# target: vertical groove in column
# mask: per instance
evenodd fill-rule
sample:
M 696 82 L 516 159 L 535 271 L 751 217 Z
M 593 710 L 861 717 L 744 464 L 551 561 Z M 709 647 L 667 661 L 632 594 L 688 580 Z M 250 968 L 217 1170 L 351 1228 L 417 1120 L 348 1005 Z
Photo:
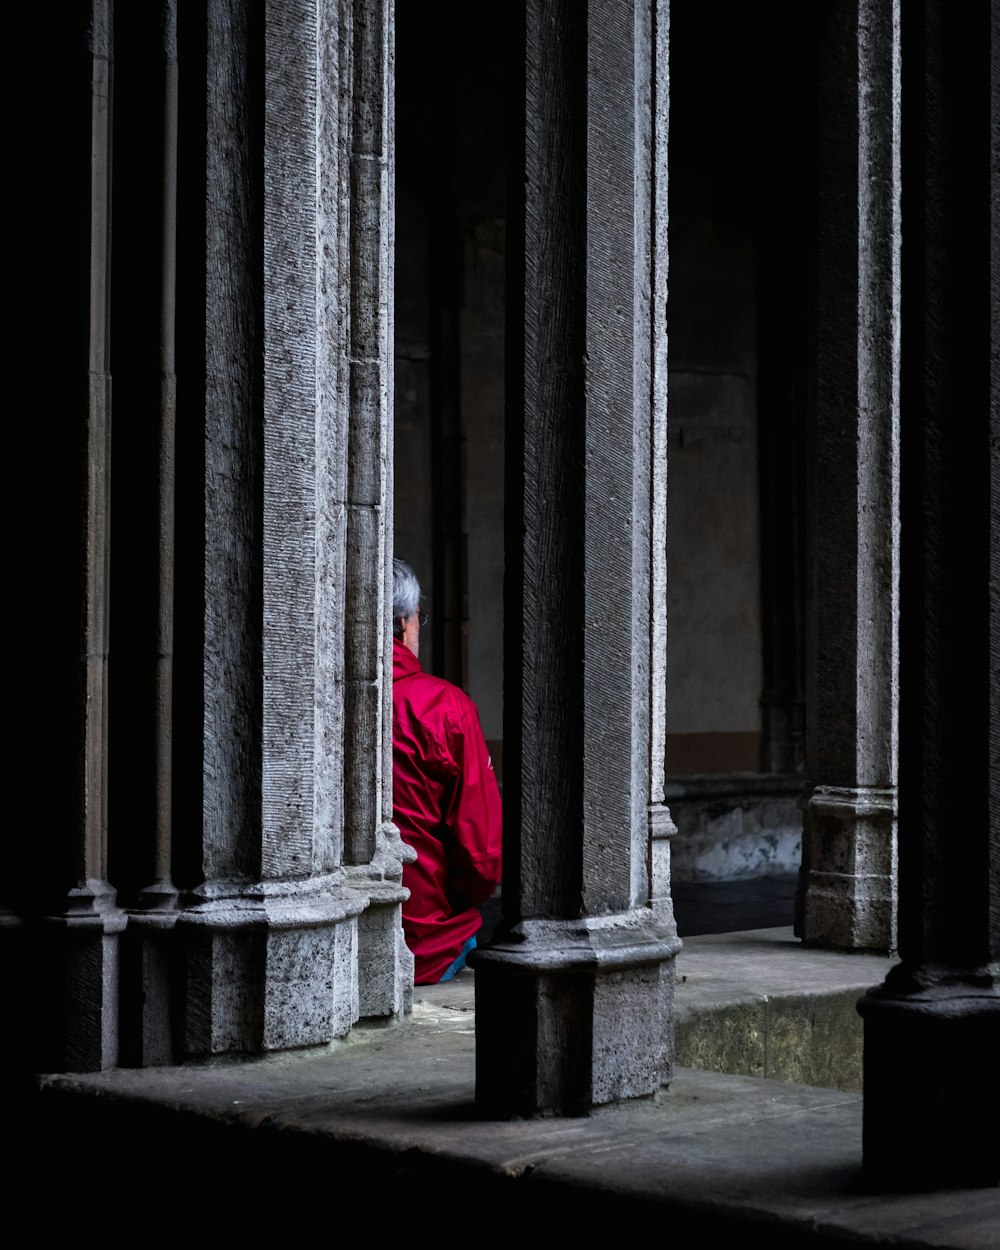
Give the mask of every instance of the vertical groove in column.
M 630 650 L 628 682 L 631 689 L 631 736 L 626 787 L 628 828 L 625 840 L 627 876 L 619 874 L 619 889 L 625 888 L 623 905 L 649 897 L 648 825 L 652 693 L 651 640 L 652 634 L 651 567 L 654 485 L 653 449 L 655 416 L 652 385 L 656 336 L 651 330 L 654 319 L 654 255 L 653 224 L 656 205 L 656 120 L 654 113 L 656 54 L 650 0 L 636 0 L 632 25 L 632 121 L 633 183 L 631 374 L 632 437 L 630 447 L 632 558 L 628 573 L 631 610 Z
M 345 111 L 350 92 L 350 29 L 343 31 L 341 0 L 321 0 L 319 7 L 318 60 L 318 205 L 317 360 L 316 495 L 317 533 L 315 646 L 316 650 L 315 799 L 316 865 L 340 865 L 343 855 L 344 823 L 344 751 L 345 737 L 344 674 L 347 501 L 348 383 L 346 362 L 348 325 L 348 264 L 345 239 L 348 226 L 348 168 Z
M 393 810 L 392 779 L 392 711 L 391 688 L 392 660 L 391 601 L 393 581 L 392 568 L 394 521 L 393 501 L 394 429 L 393 398 L 395 394 L 394 375 L 395 346 L 393 277 L 395 266 L 395 2 L 389 2 L 386 11 L 386 57 L 385 88 L 386 146 L 385 157 L 387 164 L 385 214 L 384 220 L 387 236 L 384 254 L 387 270 L 383 280 L 386 296 L 381 350 L 386 372 L 384 391 L 386 402 L 382 425 L 385 439 L 381 542 L 383 568 L 381 605 L 382 611 L 381 639 L 383 680 L 381 687 L 382 719 L 381 760 L 378 772 L 381 782 L 381 823 L 391 822 Z
M 162 201 L 160 336 L 159 532 L 155 713 L 156 725 L 156 821 L 154 859 L 154 882 L 167 884 L 171 881 L 173 749 L 173 709 L 176 447 L 177 383 L 176 372 L 177 197 L 178 91 L 177 0 L 168 0 L 163 7 L 163 63 L 164 67 Z
M 352 11 L 352 87 L 349 150 L 350 188 L 350 320 L 348 336 L 349 400 L 345 666 L 347 717 L 345 743 L 346 824 L 345 861 L 352 864 L 369 863 L 374 853 L 383 807 L 382 763 L 385 756 L 385 714 L 383 703 L 388 628 L 385 605 L 387 540 L 386 536 L 388 388 L 390 273 L 389 187 L 387 90 L 389 23 L 387 3 L 355 0 Z
M 261 199 L 263 171 L 252 155 L 261 150 L 261 102 L 262 18 L 240 0 L 219 0 L 208 8 L 206 281 L 205 506 L 204 742 L 202 870 L 207 878 L 258 877 L 261 869 L 262 709 L 262 492 L 263 488 L 262 407 Z
M 649 262 L 641 235 L 650 190 L 637 162 L 649 152 L 648 46 L 637 43 L 633 7 L 606 0 L 590 6 L 587 79 L 587 169 L 601 172 L 601 177 L 588 177 L 585 270 L 587 355 L 584 410 L 586 465 L 584 761 L 584 900 L 587 914 L 627 908 L 634 897 L 645 894 L 645 855 L 637 838 L 646 834 L 648 722 L 648 498 L 649 436 L 648 375 Z
M 669 401 L 668 334 L 669 216 L 668 184 L 670 0 L 651 0 L 636 25 L 637 48 L 644 39 L 649 49 L 649 99 L 644 103 L 650 118 L 650 201 L 648 215 L 640 235 L 648 249 L 648 277 L 649 283 L 647 396 L 637 388 L 637 401 L 649 404 L 649 539 L 647 580 L 648 614 L 645 644 L 648 648 L 648 778 L 646 838 L 645 862 L 647 895 L 652 912 L 669 931 L 676 933 L 671 894 L 671 839 L 677 830 L 665 801 L 665 754 L 667 699 L 667 651 L 668 641 L 667 594 L 668 405 Z M 634 593 L 642 592 L 642 570 L 636 570 Z M 638 865 L 633 864 L 633 889 L 639 898 L 636 876 Z M 638 655 L 644 640 L 639 636 L 635 640 Z M 637 248 L 637 266 L 645 263 Z
M 524 248 L 532 263 L 525 271 L 522 498 L 522 615 L 520 836 L 522 913 L 573 916 L 582 908 L 582 861 L 586 491 L 585 385 L 586 331 L 585 268 L 586 262 L 587 12 L 573 3 L 545 4 L 530 0 L 527 6 Z
M 668 193 L 669 84 L 669 0 L 653 0 L 651 45 L 654 60 L 651 73 L 652 149 L 652 205 L 649 224 L 651 280 L 649 400 L 651 415 L 650 585 L 649 672 L 650 701 L 649 802 L 655 805 L 664 802 L 666 715 L 666 663 L 668 640 L 667 593 L 668 405 L 668 303 L 669 242 Z

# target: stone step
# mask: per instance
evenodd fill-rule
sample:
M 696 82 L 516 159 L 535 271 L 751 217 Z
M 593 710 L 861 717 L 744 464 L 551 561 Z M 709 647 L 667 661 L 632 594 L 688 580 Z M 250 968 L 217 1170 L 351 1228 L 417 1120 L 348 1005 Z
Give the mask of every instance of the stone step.
M 855 1004 L 866 991 L 882 982 L 896 960 L 887 956 L 809 949 L 800 943 L 789 926 L 687 938 L 677 958 L 675 1000 L 675 1063 L 708 1071 L 789 1081 L 823 1088 L 861 1092 L 863 1029 Z

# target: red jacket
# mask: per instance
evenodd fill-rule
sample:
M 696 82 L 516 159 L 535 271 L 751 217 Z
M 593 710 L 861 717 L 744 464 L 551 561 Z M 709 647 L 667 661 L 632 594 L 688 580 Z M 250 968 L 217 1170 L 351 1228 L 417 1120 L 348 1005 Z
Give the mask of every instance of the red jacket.
M 402 909 L 404 934 L 415 959 L 415 984 L 436 984 L 483 922 L 478 907 L 494 893 L 501 876 L 501 800 L 493 766 L 482 733 L 475 703 L 458 687 L 421 669 L 419 661 L 399 640 L 394 640 L 393 685 L 393 818 L 404 840 L 417 851 L 417 862 L 403 866 L 403 883 L 411 892 Z

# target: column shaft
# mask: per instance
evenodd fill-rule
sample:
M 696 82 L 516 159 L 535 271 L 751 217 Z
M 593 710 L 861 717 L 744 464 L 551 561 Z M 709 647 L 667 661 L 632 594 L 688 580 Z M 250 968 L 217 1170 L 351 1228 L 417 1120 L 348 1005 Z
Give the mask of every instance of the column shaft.
M 820 34 L 820 165 L 816 337 L 817 347 L 810 462 L 810 685 L 808 701 L 807 767 L 813 789 L 806 802 L 797 932 L 806 942 L 850 949 L 892 950 L 895 946 L 895 824 L 898 579 L 899 158 L 898 145 L 899 69 L 898 10 L 895 0 L 862 0 L 832 8 Z
M 526 66 L 518 113 L 525 177 L 511 179 L 525 199 L 514 205 L 510 308 L 523 309 L 523 335 L 513 332 L 509 382 L 506 621 L 504 934 L 475 958 L 477 999 L 477 1101 L 497 1114 L 571 1112 L 609 1101 L 652 1094 L 669 1078 L 669 1023 L 675 931 L 650 904 L 651 700 L 651 536 L 654 512 L 663 505 L 662 427 L 654 422 L 654 371 L 662 407 L 664 325 L 652 317 L 665 309 L 665 240 L 652 233 L 663 217 L 662 139 L 666 122 L 665 6 L 645 3 L 545 4 L 530 1 L 515 25 L 512 63 Z
M 320 1 L 290 9 L 279 4 L 255 13 L 236 3 L 210 5 L 207 33 L 207 225 L 204 776 L 202 873 L 181 919 L 188 950 L 185 1048 L 191 1054 L 271 1050 L 326 1042 L 347 1032 L 361 1014 L 397 1015 L 405 1006 L 409 971 L 399 917 L 402 896 L 399 840 L 384 819 L 386 656 L 387 451 L 391 267 L 387 102 L 392 32 L 386 4 Z
M 998 204 L 998 62 L 1000 27 L 996 6 L 983 2 L 957 8 L 940 0 L 903 5 L 903 223 L 901 498 L 899 965 L 858 1007 L 864 1019 L 864 1169 L 873 1183 L 919 1189 L 1000 1182 L 1000 1091 L 995 1060 L 1000 1052 L 1000 704 L 997 658 L 1000 653 L 1000 431 L 998 427 L 1000 292 L 996 219 Z
M 75 729 L 77 741 L 76 826 L 55 843 L 66 850 L 45 899 L 60 910 L 45 917 L 49 939 L 41 944 L 47 991 L 41 1010 L 55 1026 L 38 1030 L 42 1062 L 70 1070 L 95 1070 L 115 1066 L 118 1059 L 118 994 L 119 936 L 126 922 L 108 878 L 108 691 L 111 418 L 110 295 L 113 66 L 113 36 L 110 3 L 94 0 L 80 28 L 69 37 L 78 41 L 71 66 L 78 92 L 70 98 L 89 123 L 88 133 L 77 132 L 86 160 L 76 155 L 72 167 L 80 178 L 71 198 L 89 227 L 89 253 L 85 284 L 67 290 L 67 335 L 75 362 L 86 361 L 86 380 L 77 371 L 73 398 L 82 431 L 77 482 L 79 548 L 76 571 L 81 594 L 76 654 L 79 658 Z M 72 372 L 72 361 L 62 362 Z
M 393 316 L 394 26 L 393 5 L 386 0 L 353 0 L 341 7 L 342 82 L 351 89 L 343 112 L 347 211 L 342 227 L 347 240 L 346 315 L 341 374 L 346 383 L 348 437 L 344 624 L 345 652 L 344 786 L 346 879 L 369 901 L 359 920 L 359 1015 L 380 1018 L 408 1010 L 412 1001 L 413 959 L 401 931 L 402 863 L 415 857 L 392 822 L 391 628 Z
M 141 1065 L 159 1065 L 174 1062 L 174 1020 L 180 1009 L 176 994 L 176 962 L 171 933 L 177 918 L 178 892 L 173 882 L 174 656 L 177 387 L 176 361 L 177 309 L 179 63 L 177 33 L 177 0 L 168 0 L 150 23 L 151 33 L 160 36 L 143 49 L 150 58 L 158 50 L 162 133 L 160 174 L 161 182 L 159 328 L 159 353 L 157 585 L 153 712 L 154 798 L 154 828 L 151 847 L 147 848 L 148 875 L 129 917 L 129 956 L 123 968 L 124 979 L 137 979 L 135 996 L 123 992 L 123 1004 L 132 1007 L 135 1020 L 123 1020 L 123 1042 L 128 1051 L 126 1061 Z M 152 65 L 144 65 L 144 79 L 152 77 Z

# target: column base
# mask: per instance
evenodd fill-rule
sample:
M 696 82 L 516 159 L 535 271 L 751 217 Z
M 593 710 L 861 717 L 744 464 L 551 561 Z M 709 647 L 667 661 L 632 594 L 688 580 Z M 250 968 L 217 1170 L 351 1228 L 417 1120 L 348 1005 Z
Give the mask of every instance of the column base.
M 144 1067 L 173 1065 L 181 1048 L 178 1030 L 183 997 L 181 977 L 183 973 L 173 935 L 178 917 L 179 893 L 168 879 L 155 882 L 141 891 L 137 907 L 128 913 L 128 928 L 123 942 L 122 965 L 122 984 L 121 1061 L 124 1066 Z
M 659 925 L 648 907 L 627 913 L 575 920 L 525 920 L 506 932 L 502 940 L 469 956 L 476 973 L 476 1102 L 481 1114 L 496 1117 L 584 1114 L 596 1106 L 654 1095 L 671 1080 L 673 1048 L 672 1019 L 675 956 L 681 945 L 676 936 Z
M 807 944 L 822 947 L 892 954 L 896 948 L 896 791 L 891 788 L 857 788 L 817 787 L 804 803 L 805 868 L 801 876 L 796 933 Z
M 413 999 L 414 959 L 405 941 L 402 925 L 402 904 L 410 894 L 402 884 L 402 865 L 416 861 L 416 852 L 402 840 L 397 827 L 391 822 L 385 822 L 378 828 L 375 854 L 370 864 L 344 868 L 344 882 L 367 897 L 367 906 L 358 921 L 358 989 L 360 1018 L 371 1022 L 390 1021 L 411 1012 Z
M 340 875 L 303 882 L 273 882 L 236 886 L 215 882 L 196 891 L 199 901 L 179 913 L 178 934 L 183 937 L 186 972 L 184 1047 L 186 1057 L 231 1053 L 252 1054 L 325 1044 L 348 1033 L 359 1016 L 358 985 L 358 918 L 366 904 L 365 896 L 345 886 Z
M 117 906 L 116 892 L 107 882 L 95 879 L 83 882 L 67 894 L 65 913 L 44 917 L 47 939 L 42 943 L 43 984 L 48 987 L 39 1014 L 38 1051 L 44 1070 L 75 1072 L 99 1071 L 116 1067 L 119 1059 L 119 941 L 126 924 L 126 912 Z
M 996 1079 L 997 1057 L 1000 1053 L 1000 996 L 996 969 L 965 974 L 942 968 L 906 969 L 899 965 L 880 988 L 864 996 L 857 1007 L 864 1020 L 863 1170 L 872 1189 L 920 1191 L 1000 1185 L 1000 1084 Z
M 671 893 L 671 842 L 678 831 L 667 804 L 650 804 L 648 811 L 648 823 L 650 843 L 650 906 L 657 921 L 667 934 L 676 936 L 676 924 Z

